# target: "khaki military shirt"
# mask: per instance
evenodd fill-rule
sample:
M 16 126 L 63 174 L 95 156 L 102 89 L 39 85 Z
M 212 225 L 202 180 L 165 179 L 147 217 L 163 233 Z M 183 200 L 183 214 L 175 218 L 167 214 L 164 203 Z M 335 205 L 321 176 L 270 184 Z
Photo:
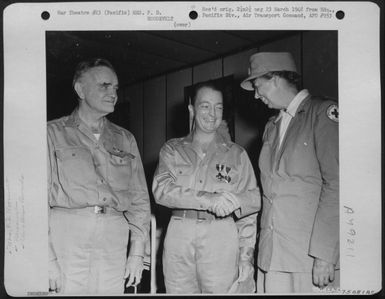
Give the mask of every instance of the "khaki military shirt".
M 144 255 L 144 243 L 148 237 L 150 218 L 150 210 L 149 197 L 142 164 L 136 141 L 130 132 L 112 123 L 105 118 L 103 130 L 98 141 L 90 130 L 79 117 L 77 109 L 71 115 L 49 122 L 47 127 L 48 147 L 48 199 L 50 207 L 81 208 L 92 206 L 107 206 L 123 213 L 127 219 L 131 234 L 131 244 L 130 255 Z
M 161 149 L 159 157 L 159 164 L 154 176 L 153 191 L 156 202 L 161 205 L 174 209 L 187 209 L 204 210 L 208 208 L 207 203 L 200 196 L 201 192 L 218 192 L 225 190 L 234 194 L 240 203 L 240 208 L 235 211 L 240 241 L 240 247 L 254 248 L 256 239 L 256 213 L 260 208 L 260 193 L 256 183 L 254 172 L 246 151 L 241 147 L 233 142 L 224 140 L 220 135 L 216 135 L 215 141 L 211 143 L 205 155 L 200 155 L 192 143 L 192 134 L 186 137 L 169 140 Z

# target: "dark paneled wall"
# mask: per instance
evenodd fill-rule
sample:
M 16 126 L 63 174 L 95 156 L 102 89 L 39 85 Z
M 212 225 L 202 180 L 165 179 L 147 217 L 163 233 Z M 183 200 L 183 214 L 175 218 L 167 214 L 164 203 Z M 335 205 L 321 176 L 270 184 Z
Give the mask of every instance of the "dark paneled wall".
M 183 119 L 186 115 L 186 108 L 184 102 L 184 87 L 189 86 L 193 84 L 192 73 L 191 69 L 186 69 L 176 72 L 172 73 L 166 76 L 167 80 L 167 84 L 166 93 L 167 97 L 166 104 L 166 139 L 178 136 L 182 136 L 185 131 L 181 124 L 181 123 L 185 123 Z M 182 88 L 174 88 L 177 86 Z
M 135 132 L 135 137 L 142 159 L 143 157 L 143 135 L 144 125 L 143 92 L 143 84 L 137 84 L 137 85 L 124 89 L 125 97 L 130 103 L 130 113 L 128 117 L 129 119 L 129 128 L 131 132 Z M 120 107 L 115 107 L 117 111 Z M 135 113 L 135 115 L 132 114 Z
M 290 51 L 293 55 L 299 71 L 303 74 L 303 86 L 308 89 L 312 94 L 329 96 L 337 99 L 338 94 L 337 53 L 337 31 L 308 31 L 256 47 L 256 48 L 165 75 L 125 88 L 123 101 L 130 101 L 130 130 L 135 136 L 142 151 L 142 157 L 146 170 L 147 177 L 150 183 L 157 162 L 159 150 L 165 141 L 171 138 L 182 136 L 177 124 L 187 108 L 184 103 L 184 87 L 202 81 L 233 75 L 237 86 L 247 76 L 248 62 L 250 55 L 258 51 Z M 253 92 L 247 92 L 238 87 L 234 90 L 235 116 L 235 141 L 246 148 L 258 176 L 258 158 L 264 126 L 267 120 L 274 112 L 269 109 L 262 103 L 253 98 Z
M 143 118 L 143 162 L 147 177 L 152 177 L 152 173 L 154 172 L 159 151 L 166 139 L 166 76 L 162 76 L 146 82 L 143 87 L 143 111 L 144 109 Z M 132 116 L 135 117 L 136 113 L 132 110 Z
M 238 85 L 247 75 L 249 56 L 259 51 L 290 51 L 293 55 L 299 70 L 303 74 L 302 85 L 315 95 L 324 95 L 338 99 L 338 81 L 337 64 L 338 60 L 337 31 L 298 31 L 297 34 L 259 45 L 252 49 L 239 52 L 229 56 L 223 57 L 132 85 L 126 87 L 120 79 L 119 101 L 113 114 L 109 118 L 131 131 L 136 138 L 150 186 L 158 158 L 159 150 L 166 140 L 184 135 L 185 129 L 180 124 L 185 122 L 187 108 L 184 102 L 184 88 L 198 82 L 232 75 L 234 79 L 234 129 L 235 141 L 246 149 L 258 176 L 258 157 L 261 146 L 261 138 L 266 121 L 274 112 L 266 107 L 263 103 L 254 99 L 253 92 L 244 91 Z M 47 115 L 49 120 L 69 114 L 76 107 L 77 101 L 74 92 L 69 88 L 63 89 L 63 86 L 71 86 L 72 77 L 59 78 L 52 75 L 47 86 L 47 95 L 50 96 Z
M 338 99 L 338 58 L 337 35 L 337 31 L 331 31 L 327 32 L 307 32 L 303 34 L 303 41 L 302 45 L 303 53 L 302 57 L 303 63 L 303 67 L 302 71 L 304 75 L 303 80 L 303 85 L 311 91 L 315 95 L 326 95 Z

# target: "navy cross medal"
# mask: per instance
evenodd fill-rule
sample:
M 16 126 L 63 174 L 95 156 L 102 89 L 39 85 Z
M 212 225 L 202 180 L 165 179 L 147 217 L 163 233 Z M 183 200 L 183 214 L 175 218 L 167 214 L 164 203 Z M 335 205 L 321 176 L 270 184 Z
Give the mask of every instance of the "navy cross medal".
M 231 169 L 231 167 L 229 167 L 223 164 L 216 164 L 216 170 L 218 171 L 218 175 L 217 173 L 216 178 L 220 181 L 227 182 L 225 183 L 229 183 L 231 182 L 231 178 L 229 175 L 229 173 Z

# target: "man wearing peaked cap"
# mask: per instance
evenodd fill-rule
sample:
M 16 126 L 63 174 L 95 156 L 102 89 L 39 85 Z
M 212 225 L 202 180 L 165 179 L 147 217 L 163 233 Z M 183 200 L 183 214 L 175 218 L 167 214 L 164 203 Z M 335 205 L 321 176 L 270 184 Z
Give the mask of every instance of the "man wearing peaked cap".
M 258 257 L 258 292 L 275 293 L 303 293 L 315 292 L 324 287 L 338 287 L 339 281 L 339 155 L 338 146 L 338 107 L 336 102 L 310 95 L 307 89 L 299 89 L 300 76 L 290 53 L 256 53 L 250 57 L 249 75 L 240 85 L 245 90 L 254 90 L 256 99 L 259 99 L 270 108 L 280 110 L 279 114 L 271 118 L 266 125 L 263 137 L 263 145 L 259 159 L 259 163 L 263 193 L 263 202 Z

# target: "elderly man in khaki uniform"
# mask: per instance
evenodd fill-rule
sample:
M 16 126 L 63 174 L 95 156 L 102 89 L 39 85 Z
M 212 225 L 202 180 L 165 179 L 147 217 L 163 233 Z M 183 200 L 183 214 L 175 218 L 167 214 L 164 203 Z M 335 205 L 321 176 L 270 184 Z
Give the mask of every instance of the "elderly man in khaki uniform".
M 263 137 L 263 145 L 259 160 L 263 193 L 263 200 L 258 259 L 258 266 L 260 270 L 258 277 L 258 286 L 263 287 L 257 292 L 276 293 L 297 293 L 318 291 L 316 287 L 337 286 L 339 279 L 339 218 L 339 162 L 338 139 L 338 107 L 336 102 L 326 99 L 313 96 L 305 89 L 299 91 L 298 86 L 299 76 L 293 59 L 290 53 L 258 53 L 251 56 L 250 61 L 249 77 L 240 84 L 243 89 L 255 91 L 255 98 L 260 99 L 270 108 L 280 110 L 279 114 L 268 121 Z
M 189 109 L 194 118 L 194 124 L 191 133 L 186 137 L 169 140 L 162 148 L 159 157 L 159 164 L 154 177 L 153 190 L 156 203 L 173 209 L 164 244 L 163 269 L 167 293 L 184 294 L 215 293 L 226 293 L 237 288 L 238 283 L 245 284 L 244 291 L 254 293 L 253 266 L 253 258 L 256 239 L 256 213 L 260 207 L 260 196 L 253 170 L 247 154 L 243 148 L 227 139 L 221 127 L 223 107 L 222 93 L 213 81 L 196 86 L 192 104 Z
M 144 246 L 148 236 L 150 217 L 150 203 L 143 168 L 135 139 L 131 133 L 107 120 L 105 116 L 113 111 L 117 100 L 118 79 L 113 67 L 107 60 L 95 59 L 79 63 L 74 76 L 73 85 L 79 99 L 79 105 L 72 114 L 48 123 L 48 191 L 49 213 L 49 281 L 50 289 L 59 293 L 70 294 L 122 294 L 124 290 L 124 280 L 128 278 L 127 285 L 140 283 L 143 268 Z M 130 249 L 127 259 L 127 249 L 129 232 L 131 236 Z

